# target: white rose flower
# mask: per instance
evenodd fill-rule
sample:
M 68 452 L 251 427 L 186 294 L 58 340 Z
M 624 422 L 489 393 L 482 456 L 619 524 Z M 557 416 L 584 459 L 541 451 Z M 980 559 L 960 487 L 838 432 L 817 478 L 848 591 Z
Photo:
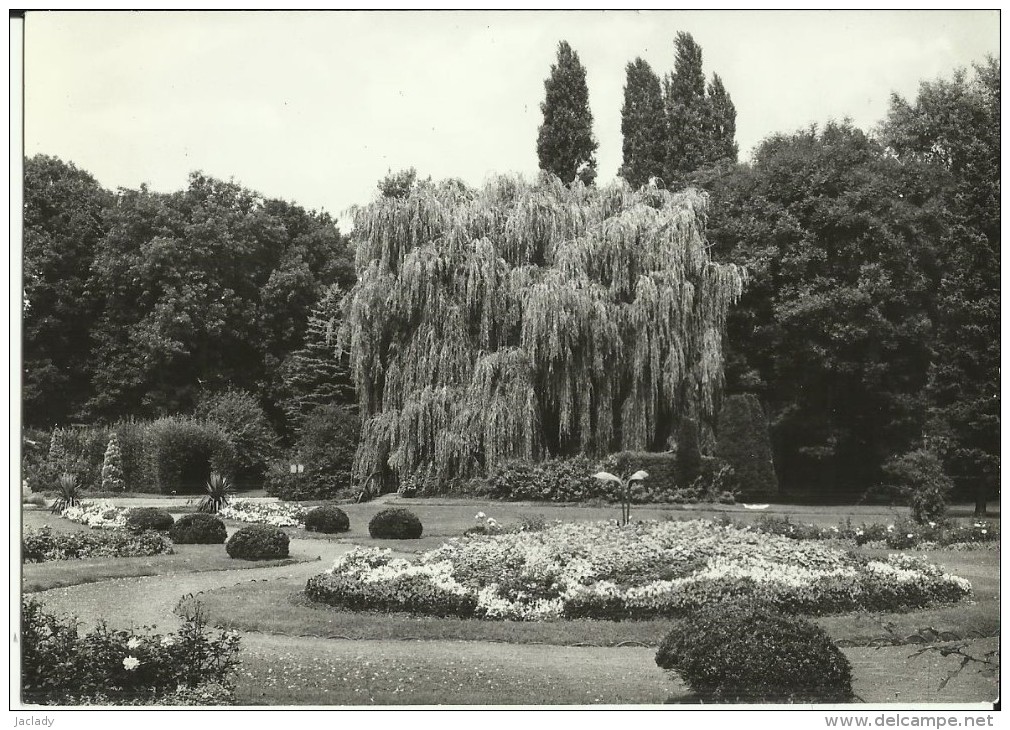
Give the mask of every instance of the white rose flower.
M 140 665 L 140 661 L 135 657 L 129 656 L 123 659 L 123 665 L 126 670 L 131 671 L 135 669 Z
M 131 637 L 127 643 L 127 647 L 132 650 L 140 646 L 142 643 L 140 639 L 136 637 Z

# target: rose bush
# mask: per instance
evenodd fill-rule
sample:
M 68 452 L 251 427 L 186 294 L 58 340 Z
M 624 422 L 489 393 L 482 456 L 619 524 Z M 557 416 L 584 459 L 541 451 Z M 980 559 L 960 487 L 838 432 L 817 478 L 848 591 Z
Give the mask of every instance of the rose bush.
M 36 704 L 147 704 L 188 704 L 194 694 L 204 700 L 201 704 L 228 703 L 233 688 L 232 675 L 237 662 L 240 638 L 233 632 L 208 632 L 199 613 L 191 614 L 177 633 L 165 635 L 110 629 L 101 624 L 87 634 L 82 633 L 76 619 L 47 613 L 41 603 L 32 597 L 22 602 L 22 683 L 25 702 Z

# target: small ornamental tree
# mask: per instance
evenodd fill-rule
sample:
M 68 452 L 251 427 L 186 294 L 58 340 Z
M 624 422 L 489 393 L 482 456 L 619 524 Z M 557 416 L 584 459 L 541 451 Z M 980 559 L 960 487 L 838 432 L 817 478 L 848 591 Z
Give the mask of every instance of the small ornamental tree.
M 242 390 L 230 389 L 223 392 L 207 395 L 198 402 L 195 413 L 198 418 L 217 425 L 227 435 L 235 449 L 236 476 L 239 481 L 257 483 L 261 480 L 267 465 L 278 453 L 278 439 L 265 414 L 263 409 L 252 394 Z
M 742 394 L 727 397 L 720 412 L 718 438 L 717 455 L 733 467 L 739 482 L 740 498 L 748 500 L 773 499 L 778 493 L 778 484 L 773 462 L 768 424 L 760 403 L 754 394 Z
M 122 456 L 116 433 L 113 433 L 110 437 L 104 458 L 101 475 L 102 479 L 102 490 L 109 492 L 120 492 L 125 490 L 125 484 L 122 466 Z

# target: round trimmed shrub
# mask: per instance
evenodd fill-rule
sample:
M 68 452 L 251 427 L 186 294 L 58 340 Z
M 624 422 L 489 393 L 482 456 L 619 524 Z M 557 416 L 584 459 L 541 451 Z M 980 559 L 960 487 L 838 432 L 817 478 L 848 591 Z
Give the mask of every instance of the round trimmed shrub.
M 166 532 L 171 529 L 175 521 L 173 517 L 164 509 L 153 507 L 138 507 L 130 510 L 126 519 L 126 527 L 132 531 L 139 532 L 150 530 L 161 532 Z
M 330 534 L 349 531 L 349 519 L 346 513 L 338 507 L 330 505 L 325 505 L 310 510 L 306 515 L 304 520 L 305 530 L 310 531 Z
M 420 519 L 406 508 L 389 508 L 379 512 L 370 520 L 368 529 L 371 537 L 383 539 L 417 539 L 421 537 L 423 528 Z
M 656 655 L 656 663 L 662 668 L 674 671 L 705 702 L 781 703 L 831 703 L 852 701 L 851 668 L 847 659 L 822 628 L 802 618 L 785 615 L 764 604 L 752 602 L 736 602 L 705 607 L 679 623 L 663 640 Z
M 226 550 L 229 556 L 236 559 L 255 560 L 261 560 L 285 558 L 289 556 L 289 539 L 286 533 L 279 528 L 266 525 L 252 525 L 236 531 L 228 540 L 226 544 Z
M 175 523 L 169 531 L 170 538 L 177 544 L 223 544 L 227 538 L 226 528 L 222 520 L 211 514 L 203 513 L 194 513 L 182 516 Z

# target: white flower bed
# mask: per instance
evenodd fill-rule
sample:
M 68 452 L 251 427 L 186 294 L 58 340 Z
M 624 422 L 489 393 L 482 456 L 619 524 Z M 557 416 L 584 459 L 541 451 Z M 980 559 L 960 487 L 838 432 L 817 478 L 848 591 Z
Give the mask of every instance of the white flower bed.
M 100 502 L 83 504 L 78 506 L 68 507 L 60 515 L 73 522 L 86 525 L 92 528 L 125 528 L 128 509 L 117 507 L 109 502 L 104 501 Z
M 232 500 L 217 512 L 219 517 L 245 522 L 271 525 L 278 527 L 297 527 L 303 525 L 305 516 L 309 509 L 296 504 L 280 502 L 256 502 L 249 500 Z

